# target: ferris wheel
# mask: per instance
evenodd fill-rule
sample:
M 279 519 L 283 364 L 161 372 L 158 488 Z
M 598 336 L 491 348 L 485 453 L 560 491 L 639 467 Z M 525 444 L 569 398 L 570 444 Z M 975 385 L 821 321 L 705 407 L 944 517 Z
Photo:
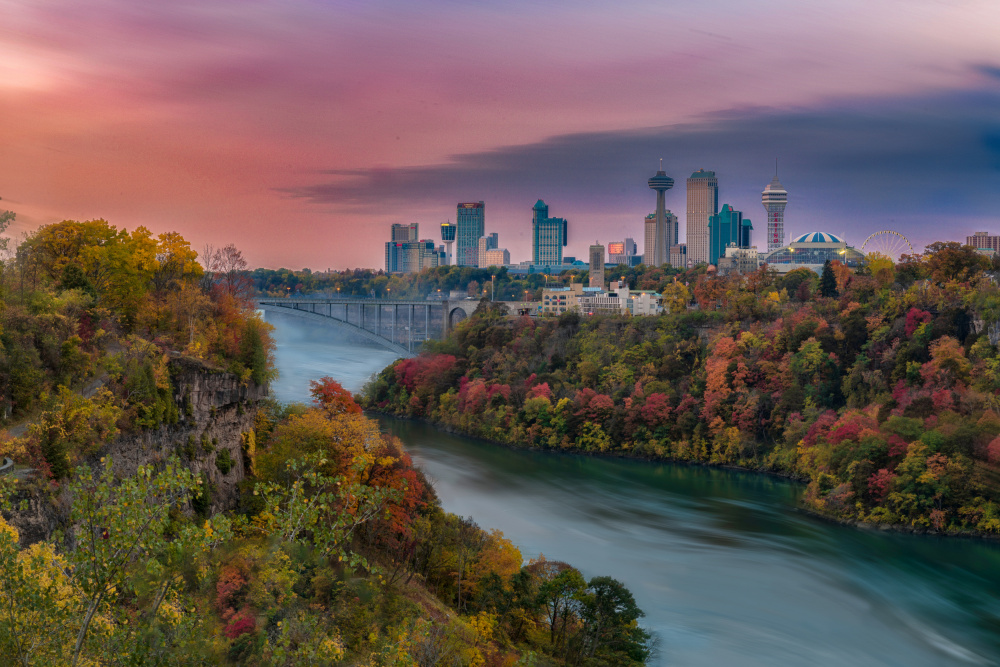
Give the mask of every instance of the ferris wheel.
M 895 262 L 903 254 L 914 254 L 914 250 L 906 237 L 899 233 L 891 230 L 881 230 L 872 234 L 865 240 L 860 249 L 865 254 L 877 253 L 890 258 Z

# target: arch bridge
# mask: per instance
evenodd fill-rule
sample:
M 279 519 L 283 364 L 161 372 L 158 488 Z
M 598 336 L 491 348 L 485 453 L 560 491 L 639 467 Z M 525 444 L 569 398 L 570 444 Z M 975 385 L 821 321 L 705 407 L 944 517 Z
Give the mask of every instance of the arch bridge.
M 385 347 L 405 357 L 414 357 L 425 340 L 444 338 L 454 325 L 472 315 L 478 305 L 478 300 L 439 301 L 371 299 L 314 299 L 266 298 L 257 300 L 257 307 L 267 312 L 280 312 L 337 326 Z

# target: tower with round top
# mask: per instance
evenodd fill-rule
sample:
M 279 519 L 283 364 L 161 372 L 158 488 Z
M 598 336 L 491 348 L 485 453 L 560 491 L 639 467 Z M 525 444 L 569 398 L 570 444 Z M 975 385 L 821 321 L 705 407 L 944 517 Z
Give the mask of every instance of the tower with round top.
M 668 231 L 666 221 L 665 192 L 674 186 L 674 179 L 666 175 L 662 168 L 662 159 L 660 159 L 660 168 L 653 177 L 648 179 L 648 186 L 657 192 L 656 222 L 654 240 L 653 261 L 656 267 L 668 263 L 669 258 L 668 254 L 669 248 L 677 243 L 676 239 L 670 238 L 672 229 Z

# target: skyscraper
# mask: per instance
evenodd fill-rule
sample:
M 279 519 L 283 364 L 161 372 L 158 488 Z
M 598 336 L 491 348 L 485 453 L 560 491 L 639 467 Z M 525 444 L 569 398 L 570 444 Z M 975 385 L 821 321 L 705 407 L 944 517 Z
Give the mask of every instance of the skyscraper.
M 597 242 L 589 247 L 589 286 L 603 289 L 604 285 L 605 259 L 605 247 Z
M 484 234 L 485 223 L 484 218 L 484 201 L 469 203 L 461 203 L 457 204 L 456 235 L 456 265 L 461 266 L 477 267 L 478 263 L 478 241 Z
M 442 265 L 451 265 L 453 261 L 452 256 L 452 245 L 456 238 L 456 232 L 457 226 L 449 222 L 441 223 L 441 237 L 445 247 L 445 260 Z
M 655 213 L 646 216 L 644 226 L 644 252 L 642 262 L 648 266 L 655 266 L 656 234 L 657 219 Z M 665 263 L 671 263 L 669 257 L 669 249 L 678 242 L 678 219 L 668 208 L 664 213 L 664 225 L 666 229 L 665 241 L 672 238 L 674 243 L 663 248 L 663 252 L 666 257 Z
M 648 180 L 648 186 L 656 191 L 657 199 L 654 240 L 653 265 L 658 266 L 668 263 L 669 259 L 667 253 L 669 248 L 676 243 L 676 239 L 672 238 L 671 230 L 668 230 L 666 219 L 665 198 L 665 192 L 673 187 L 675 181 L 662 170 L 662 161 L 661 159 L 660 168 L 653 177 Z
M 648 266 L 653 266 L 654 258 L 656 219 L 655 213 L 651 213 L 644 218 L 644 244 L 643 263 Z
M 710 217 L 708 227 L 710 241 L 708 263 L 718 265 L 719 259 L 725 256 L 727 247 L 731 245 L 741 248 L 750 248 L 752 224 L 749 219 L 743 218 L 742 212 L 734 209 L 727 203 L 719 213 Z
M 776 169 L 775 176 L 762 192 L 762 203 L 767 213 L 767 248 L 768 252 L 784 246 L 784 225 L 783 216 L 787 201 L 787 192 L 779 182 Z
M 687 192 L 686 243 L 688 259 L 693 265 L 709 262 L 709 247 L 708 224 L 710 216 L 718 214 L 718 182 L 715 172 L 700 169 L 687 179 Z
M 548 213 L 548 207 L 542 200 L 538 200 L 533 207 L 532 232 L 532 242 L 533 250 L 532 263 L 538 265 L 554 265 L 561 264 L 563 259 L 562 250 L 567 243 L 568 222 L 561 218 L 549 218 Z

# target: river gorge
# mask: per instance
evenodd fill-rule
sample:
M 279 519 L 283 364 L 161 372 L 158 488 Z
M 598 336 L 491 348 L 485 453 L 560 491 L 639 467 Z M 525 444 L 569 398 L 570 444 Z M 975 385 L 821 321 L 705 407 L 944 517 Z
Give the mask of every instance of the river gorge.
M 801 485 L 764 475 L 686 465 L 591 458 L 554 453 L 511 450 L 447 433 L 423 423 L 383 418 L 383 427 L 398 436 L 431 480 L 446 510 L 473 518 L 482 528 L 502 530 L 529 559 L 540 555 L 572 563 L 588 577 L 608 574 L 626 583 L 647 615 L 642 624 L 656 636 L 660 648 L 653 665 L 991 665 L 1000 661 L 1000 543 L 941 538 L 856 529 L 825 522 L 797 509 Z M 271 386 L 278 401 L 308 401 L 308 381 L 329 374 L 353 392 L 395 358 L 392 352 L 347 340 L 342 331 L 312 322 L 269 312 L 265 318 L 275 326 L 276 361 L 281 377 Z

